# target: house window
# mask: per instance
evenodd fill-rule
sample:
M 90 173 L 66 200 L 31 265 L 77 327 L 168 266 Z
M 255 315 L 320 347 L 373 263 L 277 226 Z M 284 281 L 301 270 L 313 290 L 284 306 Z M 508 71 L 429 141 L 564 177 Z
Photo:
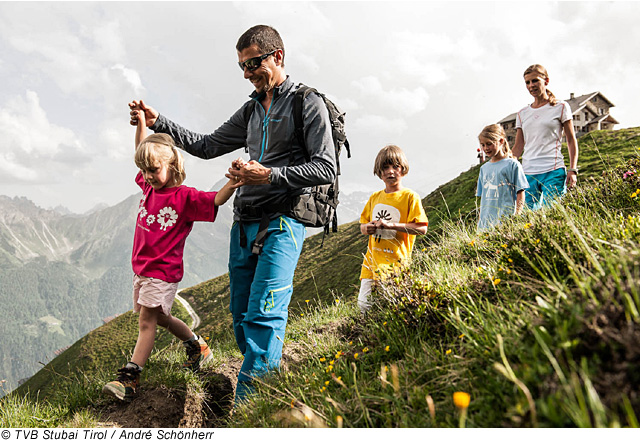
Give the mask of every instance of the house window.
M 599 115 L 603 115 L 604 113 L 604 112 L 603 108 L 599 108 Z
M 588 113 L 586 113 L 584 114 L 585 120 L 585 122 L 588 121 Z
M 580 114 L 577 114 L 576 117 L 576 121 L 580 121 Z

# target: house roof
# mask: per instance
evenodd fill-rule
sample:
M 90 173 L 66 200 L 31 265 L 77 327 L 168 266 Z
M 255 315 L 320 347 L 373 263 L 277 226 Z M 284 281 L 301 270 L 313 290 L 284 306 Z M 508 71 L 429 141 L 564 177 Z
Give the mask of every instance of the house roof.
M 570 106 L 573 114 L 574 113 L 580 110 L 591 100 L 595 97 L 599 96 L 608 103 L 610 107 L 616 106 L 609 100 L 600 92 L 597 91 L 595 92 L 566 100 Z
M 610 107 L 616 106 L 609 100 L 603 94 L 598 91 L 594 92 L 565 100 L 569 105 L 573 114 L 578 111 L 585 107 L 586 103 L 590 100 L 597 96 L 599 96 L 606 101 Z M 517 113 L 512 113 L 504 118 L 497 123 L 501 123 L 500 124 L 509 122 L 515 120 Z
M 512 113 L 498 122 L 500 124 L 512 121 L 514 121 L 516 118 L 517 113 Z
M 607 114 L 597 116 L 595 118 L 588 122 L 588 124 L 598 123 L 602 121 L 606 120 L 611 123 L 615 124 L 619 124 L 620 123 L 607 113 Z

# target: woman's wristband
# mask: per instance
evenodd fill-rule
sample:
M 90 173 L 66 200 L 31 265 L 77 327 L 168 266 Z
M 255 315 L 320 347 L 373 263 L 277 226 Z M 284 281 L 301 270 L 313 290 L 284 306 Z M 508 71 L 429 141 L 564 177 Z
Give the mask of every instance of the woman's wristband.
M 578 174 L 578 169 L 576 168 L 570 168 L 566 171 L 571 172 L 575 172 L 577 176 Z

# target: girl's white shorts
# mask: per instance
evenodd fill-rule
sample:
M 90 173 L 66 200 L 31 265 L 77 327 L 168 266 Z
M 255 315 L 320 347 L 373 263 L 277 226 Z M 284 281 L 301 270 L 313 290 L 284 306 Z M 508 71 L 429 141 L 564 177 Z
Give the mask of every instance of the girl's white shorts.
M 166 316 L 170 315 L 171 310 L 178 288 L 178 283 L 170 283 L 156 278 L 140 276 L 134 273 L 133 282 L 133 292 L 134 312 L 140 312 L 141 306 L 152 308 L 161 307 L 162 311 Z

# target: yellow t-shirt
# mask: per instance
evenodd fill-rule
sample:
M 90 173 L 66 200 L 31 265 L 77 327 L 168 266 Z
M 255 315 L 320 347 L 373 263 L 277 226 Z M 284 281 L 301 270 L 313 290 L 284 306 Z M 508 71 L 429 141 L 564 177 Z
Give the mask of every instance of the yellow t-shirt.
M 386 267 L 392 267 L 410 258 L 416 236 L 411 234 L 387 229 L 378 229 L 375 234 L 369 236 L 368 248 L 362 266 L 360 279 L 366 278 L 378 280 Z M 360 217 L 360 224 L 367 223 L 376 220 L 384 220 L 391 223 L 428 223 L 428 219 L 423 208 L 419 195 L 410 189 L 404 189 L 393 193 L 387 193 L 383 190 L 371 195 Z

